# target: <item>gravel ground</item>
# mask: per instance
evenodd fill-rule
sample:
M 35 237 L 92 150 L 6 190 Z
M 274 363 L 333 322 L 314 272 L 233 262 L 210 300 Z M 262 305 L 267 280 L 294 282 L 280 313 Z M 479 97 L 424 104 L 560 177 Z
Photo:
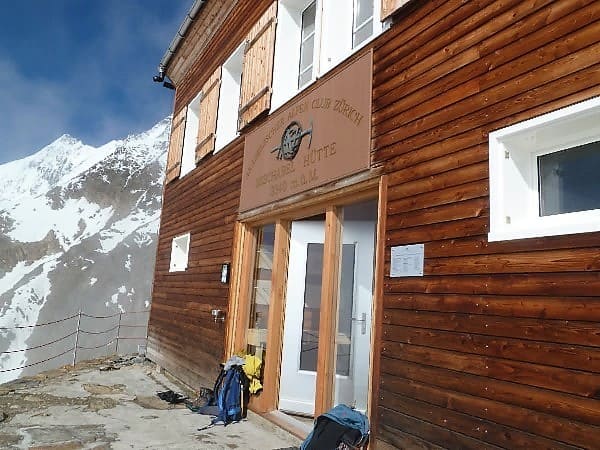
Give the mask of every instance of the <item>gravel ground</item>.
M 299 447 L 301 441 L 252 412 L 241 422 L 224 426 L 216 426 L 198 431 L 210 423 L 210 417 L 192 413 L 182 405 L 172 405 L 159 399 L 155 393 L 169 389 L 188 395 L 194 395 L 181 385 L 157 371 L 153 364 L 140 358 L 125 358 L 122 364 L 112 364 L 110 360 L 94 360 L 20 379 L 0 385 L 0 449 L 59 450 L 93 449 L 97 450 L 120 449 L 205 449 L 291 450 Z

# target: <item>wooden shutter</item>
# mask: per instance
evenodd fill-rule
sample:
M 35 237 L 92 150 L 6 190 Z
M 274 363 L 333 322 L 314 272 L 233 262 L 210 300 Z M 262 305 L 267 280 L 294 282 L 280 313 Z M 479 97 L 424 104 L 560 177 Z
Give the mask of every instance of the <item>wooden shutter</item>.
M 381 20 L 383 21 L 405 5 L 411 0 L 381 0 Z
M 214 150 L 215 144 L 217 117 L 221 77 L 221 67 L 220 65 L 204 84 L 201 90 L 201 98 L 199 110 L 199 121 L 197 143 L 195 150 L 195 162 L 198 163 L 201 159 Z
M 167 183 L 179 177 L 181 169 L 181 163 L 185 131 L 187 107 L 184 107 L 173 117 L 171 126 L 170 141 L 167 161 L 167 165 L 165 181 Z
M 277 3 L 275 0 L 253 27 L 246 38 L 243 66 L 238 123 L 238 130 L 240 130 L 263 112 L 269 110 L 271 101 L 275 32 L 277 8 Z

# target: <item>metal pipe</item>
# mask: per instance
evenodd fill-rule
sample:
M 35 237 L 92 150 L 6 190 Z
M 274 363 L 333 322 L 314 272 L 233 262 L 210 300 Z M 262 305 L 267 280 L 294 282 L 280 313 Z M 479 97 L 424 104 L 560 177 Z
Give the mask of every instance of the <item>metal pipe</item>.
M 160 74 L 166 74 L 171 57 L 173 56 L 193 21 L 200 10 L 208 0 L 195 0 L 184 20 L 159 63 L 158 69 Z

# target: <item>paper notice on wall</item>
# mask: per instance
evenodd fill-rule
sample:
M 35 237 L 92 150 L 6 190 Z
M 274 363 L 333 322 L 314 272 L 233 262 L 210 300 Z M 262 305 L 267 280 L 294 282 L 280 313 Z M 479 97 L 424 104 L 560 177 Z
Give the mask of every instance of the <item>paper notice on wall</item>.
M 423 276 L 424 258 L 424 244 L 412 244 L 414 245 L 399 246 L 391 247 L 390 277 Z

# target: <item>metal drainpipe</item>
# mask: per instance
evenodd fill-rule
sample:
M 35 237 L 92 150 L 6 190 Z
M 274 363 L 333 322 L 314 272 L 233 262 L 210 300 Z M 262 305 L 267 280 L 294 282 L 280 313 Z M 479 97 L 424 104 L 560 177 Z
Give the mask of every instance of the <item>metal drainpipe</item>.
M 189 27 L 200 10 L 208 0 L 195 0 L 184 20 L 161 60 L 158 67 L 159 73 L 165 74 L 171 58 L 179 45 L 184 38 Z

